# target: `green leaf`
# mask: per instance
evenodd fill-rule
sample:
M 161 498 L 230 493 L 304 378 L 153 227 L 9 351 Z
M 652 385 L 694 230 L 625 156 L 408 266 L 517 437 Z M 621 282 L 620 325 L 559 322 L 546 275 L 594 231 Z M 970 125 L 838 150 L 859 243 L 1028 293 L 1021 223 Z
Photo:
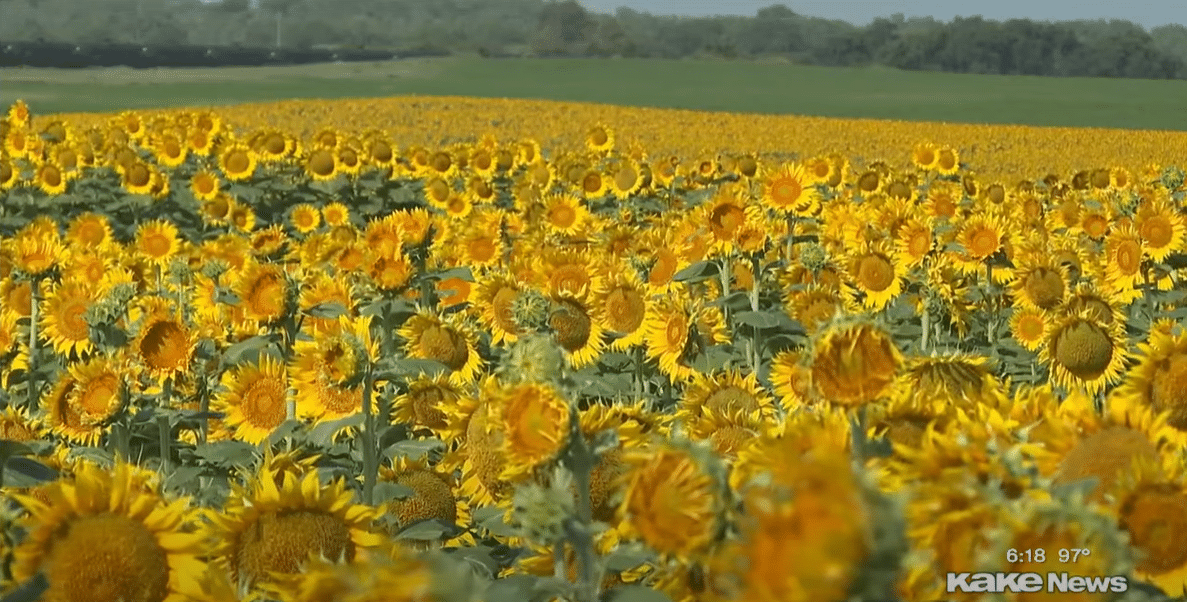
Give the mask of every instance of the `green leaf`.
M 57 479 L 59 473 L 52 468 L 26 457 L 17 456 L 7 458 L 2 476 L 4 480 L 2 486 L 16 488 L 24 488 L 34 486 Z
M 693 282 L 700 281 L 715 276 L 720 272 L 716 262 L 708 261 L 700 261 L 674 274 L 672 280 L 676 282 Z
M 320 447 L 325 447 L 331 445 L 334 434 L 342 429 L 353 427 L 360 427 L 363 425 L 364 417 L 363 413 L 359 413 L 329 422 L 319 424 L 310 431 L 308 441 Z
M 401 539 L 424 541 L 432 541 L 442 539 L 449 534 L 456 530 L 454 527 L 446 524 L 436 519 L 426 519 L 412 524 L 405 528 L 396 534 L 396 538 Z
M 298 420 L 286 420 L 278 425 L 268 437 L 267 440 L 270 445 L 274 445 L 290 437 L 299 431 L 304 424 Z
M 444 448 L 444 443 L 437 439 L 406 439 L 395 443 L 384 450 L 383 455 L 388 458 L 403 457 L 414 459 L 420 458 L 433 452 Z
M 305 311 L 311 317 L 323 319 L 335 319 L 347 313 L 347 308 L 341 303 L 334 301 L 326 301 L 328 302 L 319 303 Z
M 637 567 L 653 558 L 653 554 L 640 547 L 626 546 L 617 546 L 605 559 L 605 565 L 607 570 L 618 572 L 626 571 Z
M 414 358 L 403 358 L 387 363 L 388 368 L 375 372 L 375 382 L 398 381 L 405 377 L 411 376 L 416 377 L 423 373 L 429 376 L 433 376 L 447 372 L 449 368 L 440 362 L 433 360 Z
M 0 598 L 0 602 L 38 602 L 50 585 L 42 572 L 38 572 L 36 575 L 9 592 Z
M 379 482 L 375 484 L 374 493 L 374 498 L 377 504 L 388 500 L 407 499 L 415 496 L 416 492 L 408 486 L 390 482 Z
M 478 509 L 473 512 L 472 516 L 475 523 L 492 534 L 499 537 L 515 537 L 520 535 L 519 530 L 507 524 L 504 519 L 505 510 L 495 507 L 484 507 Z
M 428 274 L 424 277 L 430 280 L 438 281 L 450 278 L 458 278 L 470 282 L 474 282 L 474 277 L 472 271 L 469 267 L 460 267 Z
M 255 462 L 256 456 L 256 446 L 240 441 L 218 441 L 204 444 L 196 447 L 195 455 L 202 459 L 205 463 L 226 468 L 247 466 Z
M 487 589 L 484 596 L 485 602 L 523 602 L 532 600 L 532 594 L 539 578 L 531 575 L 513 574 L 493 581 Z
M 277 344 L 280 340 L 280 334 L 270 334 L 251 337 L 243 341 L 230 346 L 222 355 L 221 361 L 224 367 L 236 366 L 242 363 L 251 363 L 257 360 L 260 352 L 267 346 Z
M 736 314 L 734 317 L 738 322 L 759 330 L 771 329 L 779 325 L 781 321 L 770 311 L 747 311 Z

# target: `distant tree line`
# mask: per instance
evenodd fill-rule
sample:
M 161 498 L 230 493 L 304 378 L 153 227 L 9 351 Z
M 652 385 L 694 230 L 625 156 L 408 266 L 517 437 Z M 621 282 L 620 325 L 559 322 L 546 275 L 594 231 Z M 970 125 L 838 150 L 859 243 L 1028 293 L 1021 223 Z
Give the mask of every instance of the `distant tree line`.
M 865 26 L 801 15 L 781 4 L 759 10 L 755 16 L 683 17 L 656 16 L 621 7 L 614 15 L 592 13 L 573 0 L 219 0 L 0 0 L 0 41 L 49 41 L 76 44 L 122 43 L 148 45 L 242 46 L 305 49 L 329 46 L 479 54 L 496 57 L 526 56 L 778 58 L 801 64 L 835 66 L 881 65 L 904 69 L 970 73 L 1187 79 L 1187 26 L 1169 25 L 1148 30 L 1125 20 L 1086 20 L 1049 23 L 1019 19 L 999 23 L 972 16 L 946 23 L 927 18 L 882 17 Z

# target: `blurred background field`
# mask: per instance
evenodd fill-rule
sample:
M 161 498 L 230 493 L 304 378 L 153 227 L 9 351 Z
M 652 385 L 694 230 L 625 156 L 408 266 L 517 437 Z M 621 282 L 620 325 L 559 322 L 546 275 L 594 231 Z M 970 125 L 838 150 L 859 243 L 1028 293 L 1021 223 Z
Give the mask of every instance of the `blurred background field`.
M 924 121 L 1165 130 L 1187 130 L 1187 82 L 1178 80 L 1136 80 L 1093 78 L 1054 78 L 901 71 L 882 67 L 812 67 L 769 61 L 630 59 L 491 59 L 453 57 L 372 63 L 206 69 L 133 70 L 126 68 L 72 70 L 0 69 L 0 104 L 7 106 L 20 97 L 29 101 L 38 113 L 83 112 L 203 105 L 220 105 L 299 98 L 376 97 L 398 95 L 435 95 L 540 99 L 693 110 Z

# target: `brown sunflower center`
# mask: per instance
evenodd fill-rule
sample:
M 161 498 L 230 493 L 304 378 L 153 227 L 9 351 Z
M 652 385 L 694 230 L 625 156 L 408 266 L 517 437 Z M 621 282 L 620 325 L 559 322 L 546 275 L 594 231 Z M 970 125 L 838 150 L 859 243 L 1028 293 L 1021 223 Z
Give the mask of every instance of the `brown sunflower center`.
M 1025 289 L 1030 300 L 1038 307 L 1044 309 L 1051 309 L 1062 300 L 1064 292 L 1064 283 L 1060 274 L 1053 270 L 1045 268 L 1037 268 L 1029 273 L 1025 280 Z
M 736 457 L 737 452 L 746 447 L 749 442 L 753 441 L 755 433 L 749 429 L 734 425 L 729 425 L 716 430 L 708 437 L 714 450 L 719 454 L 732 458 Z
M 464 367 L 469 357 L 469 349 L 463 336 L 451 329 L 440 325 L 430 325 L 422 334 L 419 342 L 420 350 L 425 358 L 438 361 L 445 365 L 452 370 L 458 370 Z
M 859 178 L 857 182 L 858 189 L 864 193 L 868 193 L 877 190 L 880 184 L 880 175 L 876 172 L 870 171 L 862 174 Z
M 492 261 L 495 258 L 498 248 L 493 238 L 489 236 L 480 236 L 467 241 L 466 246 L 467 253 L 472 261 L 479 263 L 484 263 Z
M 266 429 L 275 427 L 284 421 L 286 417 L 285 391 L 286 387 L 283 381 L 277 378 L 263 377 L 249 384 L 242 393 L 240 407 L 246 422 L 253 426 Z
M 612 331 L 625 334 L 635 332 L 643 322 L 645 317 L 645 302 L 642 293 L 632 288 L 626 287 L 614 288 L 607 296 L 605 303 L 607 322 Z
M 518 328 L 512 310 L 514 302 L 519 297 L 519 291 L 511 286 L 505 285 L 500 287 L 496 293 L 492 296 L 491 306 L 493 310 L 493 320 L 497 326 L 506 332 L 512 334 L 517 334 Z
M 1077 321 L 1062 329 L 1053 341 L 1054 356 L 1063 367 L 1074 376 L 1084 381 L 1092 381 L 1103 375 L 1107 369 L 1114 355 L 1114 347 L 1113 342 L 1104 329 L 1087 321 Z
M 1149 385 L 1149 396 L 1151 405 L 1158 411 L 1171 411 L 1170 425 L 1181 430 L 1187 429 L 1187 354 L 1181 352 L 1175 354 L 1159 363 Z
M 579 303 L 566 299 L 560 302 L 560 307 L 553 311 L 549 319 L 549 325 L 555 331 L 558 342 L 566 351 L 572 353 L 584 347 L 590 339 L 592 328 L 592 321 L 585 309 Z
M 995 253 L 1000 246 L 1000 236 L 995 230 L 989 227 L 979 227 L 968 238 L 968 251 L 971 256 L 978 259 L 983 259 Z
M 632 166 L 624 166 L 615 173 L 614 180 L 616 188 L 621 191 L 625 191 L 630 190 L 634 187 L 638 180 L 638 172 Z
M 596 128 L 590 132 L 590 141 L 592 145 L 599 147 L 604 146 L 609 140 L 607 132 L 601 128 Z
M 284 153 L 287 145 L 284 136 L 278 133 L 272 132 L 267 135 L 262 145 L 267 152 L 272 155 L 280 155 Z
M 892 382 L 899 365 L 892 341 L 881 332 L 865 327 L 860 327 L 837 335 L 820 348 L 814 356 L 811 371 L 813 384 L 825 398 L 842 403 L 867 403 L 877 398 Z
M 89 327 L 84 317 L 89 304 L 85 299 L 71 299 L 64 303 L 58 312 L 58 322 L 57 327 L 61 335 L 69 341 L 85 341 L 89 339 Z
M 1097 500 L 1105 492 L 1109 490 L 1123 472 L 1128 470 L 1136 459 L 1157 460 L 1159 456 L 1158 450 L 1145 435 L 1131 428 L 1123 426 L 1109 426 L 1084 438 L 1065 455 L 1055 476 L 1055 483 L 1060 484 L 1071 483 L 1089 478 L 1098 479 L 1093 496 Z
M 714 208 L 710 216 L 710 226 L 715 236 L 721 239 L 727 239 L 732 237 L 734 233 L 743 223 L 745 219 L 745 211 L 740 207 L 731 203 L 725 203 Z
M 1129 276 L 1137 274 L 1140 268 L 1142 252 L 1141 247 L 1138 242 L 1131 240 L 1124 240 L 1117 245 L 1113 255 L 1114 263 L 1122 274 Z
M 1169 219 L 1162 215 L 1154 215 L 1144 220 L 1141 224 L 1141 235 L 1152 248 L 1160 249 L 1170 244 L 1173 238 L 1173 227 Z
M 458 400 L 458 395 L 439 386 L 433 386 L 409 393 L 409 400 L 417 423 L 424 426 L 435 429 L 444 428 L 447 424 L 447 416 L 440 408 L 445 403 Z
M 333 154 L 330 150 L 324 149 L 317 149 L 311 153 L 306 163 L 308 171 L 312 174 L 319 177 L 329 177 L 334 173 L 335 167 L 335 162 Z
M 250 166 L 250 158 L 246 151 L 237 149 L 231 152 L 224 160 L 224 164 L 227 171 L 232 174 L 242 174 L 247 172 Z
M 448 524 L 455 524 L 458 518 L 457 501 L 449 485 L 442 477 L 425 470 L 418 469 L 401 472 L 396 475 L 394 482 L 412 489 L 414 494 L 409 497 L 392 501 L 390 506 L 402 527 L 423 520 L 436 519 Z
M 549 209 L 548 217 L 549 221 L 554 227 L 564 229 L 573 226 L 577 219 L 577 214 L 572 207 L 564 203 L 557 203 Z
M 1121 508 L 1120 526 L 1130 534 L 1132 545 L 1143 553 L 1135 569 L 1142 572 L 1157 575 L 1187 566 L 1187 547 L 1183 543 L 1187 528 L 1187 498 L 1171 484 L 1144 488 L 1131 495 Z
M 151 179 L 151 173 L 147 166 L 137 163 L 129 167 L 127 173 L 127 181 L 132 185 L 138 187 L 143 187 L 148 185 Z
M 750 392 L 735 385 L 728 385 L 717 390 L 707 397 L 704 403 L 705 408 L 719 414 L 729 414 L 740 410 L 747 413 L 760 409 L 758 399 Z
M 782 206 L 788 206 L 794 204 L 800 197 L 803 191 L 803 187 L 799 181 L 793 177 L 785 177 L 778 180 L 772 185 L 772 196 L 775 204 Z
M 588 194 L 593 194 L 601 190 L 603 186 L 603 179 L 601 174 L 595 171 L 591 171 L 584 176 L 581 180 L 583 191 Z
M 183 368 L 187 358 L 187 340 L 186 332 L 182 326 L 171 320 L 166 319 L 155 322 L 150 326 L 141 341 L 139 347 L 140 355 L 150 367 L 159 370 L 173 370 Z
M 858 264 L 857 278 L 862 287 L 869 291 L 880 292 L 888 289 L 894 282 L 894 268 L 890 261 L 883 256 L 874 254 L 863 257 Z
M 1040 340 L 1045 332 L 1045 321 L 1041 315 L 1027 315 L 1017 320 L 1014 332 L 1015 336 L 1021 340 L 1027 342 Z
M 333 559 L 344 558 L 348 561 L 354 560 L 355 547 L 351 539 L 349 526 L 335 516 L 319 511 L 298 510 L 280 513 L 271 512 L 262 515 L 240 535 L 232 553 L 234 581 L 253 583 L 270 578 L 270 573 L 294 574 L 298 572 L 311 554 Z
M 67 523 L 56 536 L 44 566 L 49 588 L 42 599 L 78 602 L 109 602 L 115 600 L 134 602 L 162 602 L 170 593 L 170 569 L 166 552 L 161 548 L 152 532 L 141 523 L 125 516 L 104 514 L 77 518 Z
M 79 396 L 79 405 L 86 414 L 95 417 L 106 417 L 110 412 L 110 408 L 118 393 L 119 387 L 119 377 L 111 372 L 106 372 L 84 384 Z
M 668 349 L 674 349 L 683 350 L 688 334 L 688 330 L 689 326 L 686 317 L 682 314 L 676 314 L 667 321 L 665 329 L 665 336 Z
M 146 235 L 141 246 L 142 250 L 151 258 L 158 259 L 168 256 L 172 247 L 172 241 L 167 235 L 157 232 L 153 232 Z
M 283 313 L 285 300 L 283 277 L 279 274 L 270 272 L 262 275 L 249 287 L 246 297 L 247 307 L 255 316 L 269 320 L 277 318 Z

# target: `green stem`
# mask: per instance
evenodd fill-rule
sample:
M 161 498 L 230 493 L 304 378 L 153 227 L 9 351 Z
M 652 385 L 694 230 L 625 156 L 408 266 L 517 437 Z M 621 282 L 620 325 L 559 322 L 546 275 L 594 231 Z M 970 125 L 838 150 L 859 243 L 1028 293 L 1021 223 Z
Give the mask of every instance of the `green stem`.
M 852 454 L 856 465 L 864 467 L 867 459 L 866 450 L 866 446 L 867 405 L 862 405 L 856 409 L 852 419 Z
M 796 222 L 796 218 L 789 214 L 787 217 L 788 226 L 788 230 L 785 242 L 785 264 L 790 267 L 793 259 L 794 237 Z
M 30 311 L 30 328 L 28 348 L 29 379 L 28 384 L 28 410 L 31 414 L 36 411 L 39 403 L 37 376 L 37 369 L 38 363 L 36 359 L 38 338 L 39 303 L 40 299 L 40 284 L 41 280 L 39 276 L 35 276 L 30 283 L 31 292 Z
M 931 317 L 928 307 L 928 303 L 925 299 L 921 317 L 922 336 L 921 341 L 921 349 L 923 352 L 927 352 L 929 345 L 929 339 L 931 324 Z
M 209 425 L 209 418 L 205 416 L 210 412 L 210 395 L 207 377 L 204 374 L 199 381 L 199 412 L 202 416 L 199 426 L 198 439 L 200 444 L 205 443 L 208 437 Z
M 647 388 L 645 379 L 644 363 L 645 359 L 644 348 L 640 345 L 636 345 L 633 350 L 634 360 L 634 382 L 636 395 L 641 397 L 647 394 Z
M 565 542 L 563 540 L 553 543 L 553 549 L 554 575 L 555 579 L 568 581 L 567 568 L 565 560 Z
M 168 415 L 161 414 L 156 417 L 158 432 L 160 452 L 161 468 L 163 473 L 168 474 L 171 462 L 171 430 Z M 160 407 L 167 408 L 171 405 L 172 387 L 172 378 L 170 377 L 164 381 Z
M 377 480 L 378 472 L 377 443 L 375 435 L 375 423 L 374 414 L 371 406 L 373 384 L 373 374 L 371 366 L 368 364 L 363 382 L 362 403 L 364 422 L 362 436 L 364 472 L 364 484 L 363 495 L 364 503 L 368 505 L 374 504 L 374 490 Z
M 576 406 L 571 406 L 570 435 L 572 460 L 570 464 L 576 491 L 576 515 L 573 519 L 565 521 L 565 530 L 576 556 L 578 573 L 577 596 L 578 602 L 596 602 L 600 599 L 601 579 L 601 568 L 591 533 L 592 515 L 591 490 L 591 473 L 598 460 L 597 456 L 591 448 L 580 429 L 579 417 Z
M 728 297 L 731 291 L 732 282 L 731 281 L 731 273 L 730 256 L 722 256 L 720 263 L 720 271 L 721 295 L 722 299 Z M 729 309 L 728 305 L 723 303 L 721 307 L 724 316 L 728 321 L 729 317 Z

